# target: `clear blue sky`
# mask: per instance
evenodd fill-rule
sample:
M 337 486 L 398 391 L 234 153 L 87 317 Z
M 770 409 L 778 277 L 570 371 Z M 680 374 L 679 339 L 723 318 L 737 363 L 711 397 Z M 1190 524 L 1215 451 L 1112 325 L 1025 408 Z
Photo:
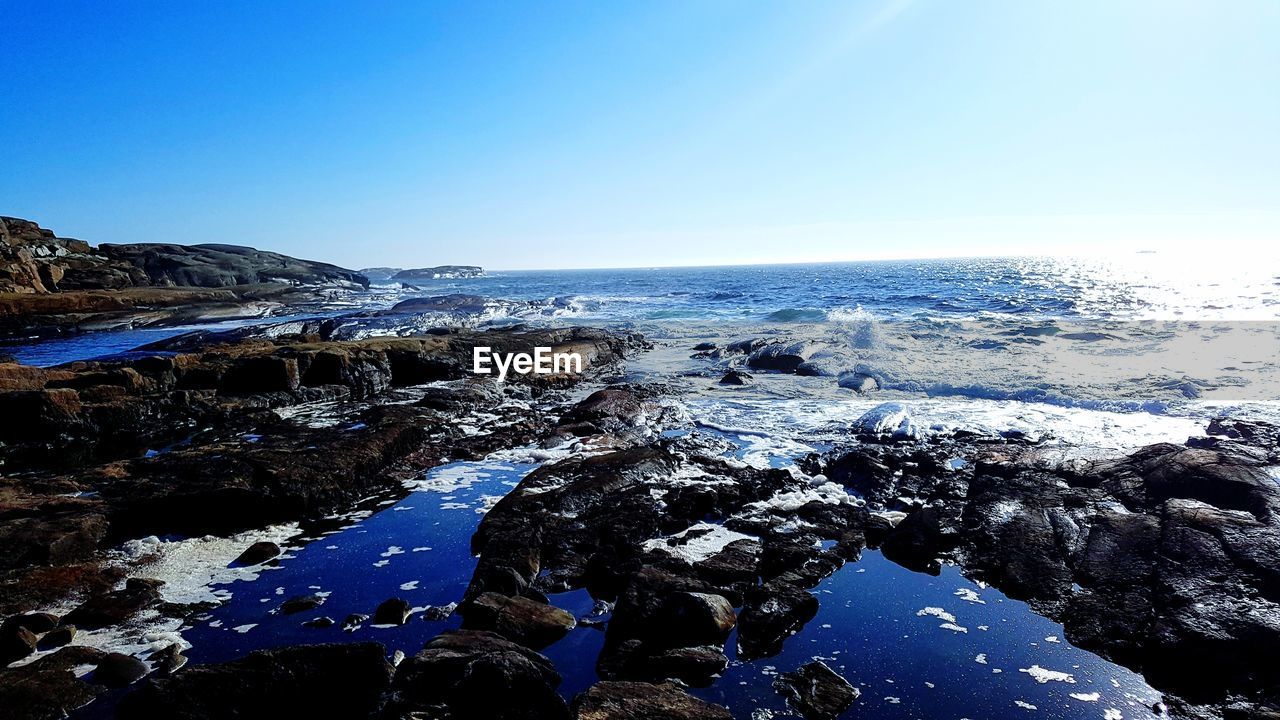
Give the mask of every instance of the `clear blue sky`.
M 97 242 L 161 241 L 247 244 L 351 266 L 474 263 L 500 269 L 672 265 L 1178 247 L 1280 244 L 1280 7 L 1276 0 L 1001 2 L 934 0 L 447 3 L 221 2 L 64 2 L 2 0 L 0 213 L 28 217 L 63 234 Z

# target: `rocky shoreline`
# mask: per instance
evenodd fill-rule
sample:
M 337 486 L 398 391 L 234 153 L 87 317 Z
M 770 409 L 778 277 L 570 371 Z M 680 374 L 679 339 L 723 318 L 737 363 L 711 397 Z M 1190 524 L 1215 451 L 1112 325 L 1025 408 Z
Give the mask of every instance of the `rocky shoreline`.
M 1025 434 L 919 427 L 906 407 L 889 402 L 847 422 L 835 446 L 785 467 L 759 467 L 735 459 L 733 444 L 687 413 L 677 384 L 626 382 L 624 361 L 650 346 L 636 334 L 583 328 L 479 330 L 411 325 L 405 332 L 368 338 L 336 321 L 315 320 L 222 333 L 193 333 L 149 346 L 127 360 L 75 362 L 48 369 L 0 362 L 0 415 L 21 419 L 0 428 L 0 616 L 0 705 L 17 718 L 51 718 L 102 705 L 122 717 L 280 717 L 306 714 L 377 718 L 728 718 L 729 710 L 690 691 L 714 685 L 733 661 L 773 658 L 820 610 L 816 586 L 871 548 L 909 570 L 935 574 L 947 563 L 1061 624 L 1070 642 L 1139 672 L 1166 697 L 1151 709 L 1155 716 L 1263 718 L 1280 709 L 1280 665 L 1271 650 L 1280 640 L 1280 486 L 1268 471 L 1280 460 L 1279 430 L 1265 424 L 1220 418 L 1184 444 L 1157 444 L 1103 460 L 1068 459 Z M 153 536 L 227 535 L 346 511 L 369 496 L 403 497 L 406 482 L 448 461 L 473 460 L 516 447 L 545 448 L 545 461 L 487 509 L 470 542 L 476 568 L 456 605 L 419 609 L 396 597 L 343 622 L 309 613 L 325 601 L 321 594 L 286 598 L 279 610 L 316 631 L 316 644 L 263 649 L 227 663 L 188 666 L 181 643 L 157 634 L 144 651 L 122 652 L 81 643 L 85 632 L 137 632 L 139 617 L 185 620 L 210 609 L 208 602 L 175 602 L 146 570 L 149 557 L 109 562 L 110 550 Z M 807 341 L 748 339 L 691 347 L 695 360 L 729 360 L 695 376 L 721 393 L 742 392 L 764 374 L 825 375 Z M 817 659 L 779 672 L 773 687 L 806 720 L 834 719 L 860 703 L 857 682 Z M 470 373 L 471 350 L 481 344 L 502 352 L 579 352 L 587 367 L 584 375 L 517 376 L 499 385 Z M 562 676 L 545 652 L 581 624 L 604 632 L 593 686 L 568 698 L 558 691 Z M 408 658 L 374 642 L 342 642 L 344 626 L 405 624 L 416 612 L 461 620 Z M 276 540 L 259 537 L 222 560 L 230 567 L 251 568 L 276 561 L 284 550 Z M 550 595 L 587 591 L 597 607 L 580 617 L 551 604 Z M 404 313 L 475 306 L 477 298 L 454 296 L 413 301 Z M 842 376 L 831 380 L 859 395 L 876 392 L 875 378 Z M 347 318 L 366 327 L 401 319 L 377 311 Z

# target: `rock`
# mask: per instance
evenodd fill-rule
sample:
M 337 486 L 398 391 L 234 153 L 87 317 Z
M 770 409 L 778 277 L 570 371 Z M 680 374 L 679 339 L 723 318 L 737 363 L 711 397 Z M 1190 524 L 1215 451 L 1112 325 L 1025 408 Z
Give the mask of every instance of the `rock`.
M 25 628 L 36 634 L 47 633 L 60 623 L 58 616 L 50 613 L 40 612 L 32 612 L 11 617 L 4 622 L 3 627 L 18 627 Z
M 774 683 L 775 689 L 787 698 L 790 705 L 808 720 L 834 720 L 857 700 L 861 692 L 820 660 L 803 665 L 794 672 L 782 673 Z
M 732 717 L 727 708 L 695 698 L 672 683 L 651 684 L 642 682 L 602 681 L 577 696 L 573 702 L 573 717 L 577 720 L 629 720 L 635 718 L 648 718 L 668 720 L 728 720 Z
M 894 440 L 908 440 L 917 438 L 919 433 L 907 408 L 903 404 L 890 402 L 876 406 L 862 415 L 853 424 L 851 429 L 856 435 L 877 438 L 888 438 Z
M 717 349 L 717 344 L 713 342 L 702 342 L 692 347 L 692 350 L 697 351 L 711 351 Z
M 816 598 L 807 591 L 783 582 L 775 581 L 750 589 L 747 593 L 742 611 L 739 616 L 738 653 L 742 659 L 752 659 L 772 656 L 780 651 L 785 640 L 796 632 L 816 615 L 819 604 Z
M 722 645 L 737 622 L 737 617 L 730 602 L 721 595 L 698 592 L 676 592 L 667 596 L 659 613 L 661 622 L 666 625 L 663 629 L 670 639 L 668 644 L 676 646 L 703 645 L 707 644 Z
M 563 415 L 560 424 L 569 425 L 580 423 L 589 423 L 606 432 L 612 432 L 635 426 L 641 419 L 644 410 L 640 400 L 634 393 L 624 389 L 610 388 L 594 392 Z
M 462 279 L 480 277 L 484 274 L 483 268 L 479 266 L 451 265 L 400 270 L 391 275 L 390 279 L 399 281 L 418 282 L 440 279 Z
M 77 667 L 96 664 L 105 654 L 100 650 L 81 646 L 65 647 L 22 666 L 8 669 L 0 668 L 0 706 L 6 719 L 19 720 L 48 720 L 67 717 L 79 708 L 89 703 L 103 691 L 102 687 L 89 684 L 76 677 L 73 671 Z
M 380 604 L 376 609 L 372 618 L 372 625 L 402 625 L 406 623 L 411 613 L 411 606 L 406 600 L 399 598 L 391 598 Z
M 349 632 L 352 631 L 360 626 L 365 622 L 369 620 L 369 616 L 364 614 L 349 614 L 344 620 L 342 624 L 342 629 Z
M 304 622 L 301 624 L 305 627 L 317 629 L 329 628 L 336 624 L 333 618 L 326 616 L 321 616 Z
M 109 653 L 98 662 L 92 678 L 93 682 L 112 688 L 121 688 L 129 685 L 146 676 L 150 672 L 147 664 L 135 657 L 121 653 Z
M 740 386 L 754 383 L 754 378 L 751 374 L 733 369 L 729 369 L 720 380 L 719 383 L 723 385 L 735 385 Z
M 879 389 L 878 381 L 873 376 L 858 372 L 843 372 L 839 374 L 837 382 L 840 387 L 852 390 L 860 394 L 864 394 Z
M 795 374 L 799 376 L 818 377 L 826 377 L 834 374 L 829 368 L 820 363 L 811 361 L 806 361 L 799 364 L 795 370 Z
M 151 653 L 148 659 L 152 662 L 155 671 L 162 677 L 170 676 L 186 665 L 188 660 L 184 654 L 182 646 L 174 643 Z
M 64 646 L 70 644 L 74 639 L 77 633 L 77 628 L 73 625 L 62 625 L 48 632 L 41 637 L 39 643 L 39 648 L 43 650 Z
M 788 343 L 776 342 L 765 345 L 751 352 L 747 362 L 750 367 L 775 370 L 794 373 L 800 365 L 807 361 L 817 349 L 811 343 L 804 341 L 797 341 Z
M 739 340 L 729 344 L 724 348 L 724 354 L 729 355 L 733 355 L 750 354 L 759 349 L 767 345 L 768 341 L 756 338 Z
M 248 566 L 257 565 L 278 557 L 282 552 L 281 548 L 276 543 L 268 541 L 261 541 L 253 544 L 237 557 L 234 562 L 238 564 Z
M 534 649 L 541 649 L 559 640 L 577 625 L 573 615 L 559 608 L 522 597 L 509 597 L 493 593 L 482 593 L 463 607 L 463 629 L 491 630 L 508 639 Z
M 546 657 L 491 632 L 471 630 L 456 630 L 443 633 L 427 643 L 422 651 L 401 663 L 396 674 L 395 687 L 407 710 L 445 706 L 457 717 L 493 718 L 499 720 L 510 718 L 568 718 L 568 708 L 554 689 L 560 684 L 560 676 Z
M 7 623 L 5 627 L 0 630 L 0 664 L 7 664 L 27 656 L 34 652 L 37 647 L 37 636 L 25 627 L 15 625 L 10 627 Z
M 429 606 L 422 612 L 424 621 L 440 621 L 445 620 L 452 616 L 457 607 L 457 602 L 444 605 Z
M 130 265 L 143 271 L 151 284 L 163 286 L 221 287 L 276 282 L 300 285 L 327 285 L 349 288 L 368 289 L 369 280 L 358 273 L 329 264 L 305 260 L 243 246 L 216 244 L 183 245 L 140 243 L 136 244 L 101 244 L 98 250 L 110 261 Z
M 386 649 L 378 643 L 352 643 L 285 647 L 251 653 L 243 658 L 226 663 L 188 667 L 171 678 L 153 678 L 121 701 L 116 716 L 122 720 L 164 718 L 175 720 L 208 720 L 231 718 L 339 717 L 344 718 L 371 717 L 379 707 L 382 693 L 389 688 L 394 668 L 386 661 Z
M 73 624 L 82 629 L 96 629 L 124 622 L 140 611 L 158 605 L 162 600 L 159 588 L 163 583 L 157 580 L 137 578 L 129 578 L 124 588 L 93 596 L 74 609 L 63 618 L 63 622 Z
M 308 594 L 310 595 L 297 596 L 287 599 L 281 604 L 280 611 L 282 614 L 289 615 L 314 609 L 325 603 L 325 597 L 317 594 Z

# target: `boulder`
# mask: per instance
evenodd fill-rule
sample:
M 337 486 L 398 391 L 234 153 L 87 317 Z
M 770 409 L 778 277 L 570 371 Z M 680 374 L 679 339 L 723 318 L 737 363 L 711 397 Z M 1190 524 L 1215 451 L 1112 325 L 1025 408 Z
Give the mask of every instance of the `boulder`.
M 112 688 L 121 688 L 133 684 L 148 674 L 150 670 L 146 663 L 135 657 L 127 654 L 113 652 L 104 656 L 98 663 L 92 677 L 93 682 Z
M 727 708 L 695 698 L 673 683 L 652 684 L 643 682 L 605 681 L 596 684 L 576 697 L 573 702 L 573 717 L 577 720 L 631 720 L 637 718 L 647 718 L 669 720 L 732 720 Z
M 445 707 L 457 717 L 491 718 L 495 720 L 547 718 L 552 720 L 568 718 L 568 708 L 555 690 L 561 679 L 550 660 L 534 651 L 488 631 L 456 630 L 443 633 L 427 643 L 422 651 L 401 663 L 396 671 L 395 687 L 406 711 Z
M 774 688 L 788 699 L 790 705 L 808 720 L 834 720 L 857 700 L 861 692 L 820 660 L 803 665 L 793 672 L 782 673 L 774 683 Z
M 797 341 L 793 342 L 776 342 L 765 345 L 751 352 L 746 363 L 751 367 L 793 373 L 818 349 L 814 345 L 806 341 Z
M 541 649 L 559 640 L 577 625 L 573 615 L 559 608 L 524 597 L 510 597 L 487 592 L 481 594 L 463 607 L 463 629 L 491 630 L 508 639 L 534 649 Z
M 13 668 L 0 668 L 0 707 L 6 720 L 51 720 L 68 717 L 76 710 L 93 701 L 104 689 L 100 686 L 92 685 L 76 677 L 74 670 L 80 666 L 96 664 L 104 655 L 103 651 L 83 646 L 73 646 L 62 648 L 22 666 Z
M 669 594 L 665 599 L 659 612 L 659 623 L 669 645 L 678 647 L 709 644 L 722 645 L 737 622 L 737 617 L 729 600 L 718 594 L 682 591 Z
M 920 434 L 907 407 L 899 403 L 890 402 L 879 404 L 855 420 L 850 430 L 857 435 L 872 438 L 886 438 L 897 441 L 917 439 Z
M 841 372 L 838 376 L 837 383 L 840 387 L 852 390 L 857 393 L 864 394 L 879 389 L 878 381 L 873 376 L 858 372 Z
M 734 369 L 729 369 L 720 380 L 718 384 L 740 386 L 752 384 L 754 381 L 754 377 L 748 373 Z
M 247 566 L 257 565 L 278 557 L 282 552 L 280 546 L 274 542 L 266 541 L 261 541 L 253 544 L 239 555 L 234 562 L 237 564 Z
M 297 596 L 286 599 L 280 606 L 280 611 L 282 614 L 289 615 L 314 609 L 325 603 L 325 597 L 318 594 L 307 594 L 309 595 Z
M 4 627 L 0 629 L 0 665 L 4 665 L 25 657 L 36 651 L 38 639 L 35 633 L 24 627 L 16 625 L 10 626 L 7 622 Z
M 62 625 L 46 633 L 40 638 L 39 644 L 39 648 L 43 650 L 64 646 L 70 644 L 74 639 L 77 633 L 77 628 L 73 625 Z
M 392 598 L 383 602 L 376 608 L 371 621 L 375 625 L 405 625 L 410 615 L 412 607 L 407 601 L 401 598 Z

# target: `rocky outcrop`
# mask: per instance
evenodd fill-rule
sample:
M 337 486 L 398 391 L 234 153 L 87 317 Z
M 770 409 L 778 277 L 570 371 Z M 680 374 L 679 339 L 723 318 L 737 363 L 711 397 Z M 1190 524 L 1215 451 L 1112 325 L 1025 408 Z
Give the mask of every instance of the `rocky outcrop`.
M 477 266 L 449 265 L 431 267 L 400 270 L 390 276 L 391 280 L 406 282 L 418 282 L 441 279 L 458 279 L 473 278 L 483 276 L 484 268 Z
M 1266 649 L 1280 642 L 1280 484 L 1262 469 L 1269 449 L 1240 450 L 1247 437 L 1239 430 L 1230 443 L 1209 448 L 1163 444 L 1147 447 L 1117 460 L 1053 464 L 1033 446 L 1000 438 L 946 438 L 914 443 L 862 444 L 830 457 L 823 466 L 827 475 L 862 493 L 874 505 L 908 514 L 882 538 L 884 555 L 909 567 L 935 572 L 940 559 L 960 563 L 969 574 L 1061 621 L 1071 642 L 1141 671 L 1152 685 L 1194 703 L 1220 703 L 1230 699 L 1257 707 L 1280 706 L 1280 660 Z M 1264 428 L 1252 428 L 1255 438 L 1270 438 Z
M 263 315 L 287 305 L 317 302 L 325 291 L 366 289 L 370 282 L 361 274 L 335 266 L 236 245 L 104 244 L 96 249 L 83 241 L 59 237 L 29 221 L 0 216 L 0 334 L 56 332 L 71 329 L 87 330 Z

